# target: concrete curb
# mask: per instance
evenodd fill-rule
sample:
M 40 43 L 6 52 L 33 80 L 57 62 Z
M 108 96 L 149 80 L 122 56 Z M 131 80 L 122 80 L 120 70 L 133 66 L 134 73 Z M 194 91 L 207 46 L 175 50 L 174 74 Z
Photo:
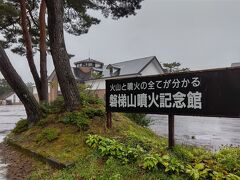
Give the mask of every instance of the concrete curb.
M 12 139 L 8 138 L 4 138 L 4 142 L 9 145 L 13 147 L 17 150 L 27 155 L 37 159 L 40 161 L 48 164 L 52 167 L 58 169 L 70 168 L 74 166 L 76 164 L 72 163 L 68 163 L 70 164 L 60 162 L 52 158 L 48 158 L 43 156 L 44 155 L 39 154 L 36 152 L 25 148 L 20 145 L 15 143 Z

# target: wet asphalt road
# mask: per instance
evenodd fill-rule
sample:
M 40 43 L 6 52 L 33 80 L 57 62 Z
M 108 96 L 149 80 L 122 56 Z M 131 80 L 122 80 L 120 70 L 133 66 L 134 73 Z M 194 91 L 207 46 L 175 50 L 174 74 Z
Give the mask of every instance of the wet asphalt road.
M 0 106 L 0 142 L 2 142 L 4 138 L 10 131 L 12 129 L 15 127 L 15 123 L 22 118 L 26 118 L 26 115 L 24 107 L 21 105 L 12 106 Z M 4 161 L 1 156 L 0 159 L 0 180 L 4 180 L 6 179 L 5 175 L 6 173 L 6 166 L 7 166 L 4 162 Z
M 2 142 L 3 139 L 9 131 L 15 127 L 15 123 L 22 118 L 26 118 L 26 115 L 24 107 L 21 105 L 14 105 L 10 106 L 10 105 L 8 106 L 0 106 L 0 141 Z
M 222 145 L 235 146 L 240 146 L 240 118 L 225 118 L 203 117 L 195 117 L 179 116 L 175 116 L 175 138 L 177 143 L 184 144 L 188 144 L 200 146 L 212 150 L 218 150 Z M 149 115 L 153 121 L 149 127 L 156 133 L 161 136 L 168 136 L 168 121 L 167 116 L 161 115 Z

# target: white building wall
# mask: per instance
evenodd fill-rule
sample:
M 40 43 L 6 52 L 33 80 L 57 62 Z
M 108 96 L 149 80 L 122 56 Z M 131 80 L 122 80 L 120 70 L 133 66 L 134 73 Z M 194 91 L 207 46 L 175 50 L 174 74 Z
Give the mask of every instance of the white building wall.
M 91 87 L 91 90 L 99 90 L 106 89 L 106 79 L 98 79 L 93 80 L 85 81 L 85 84 L 90 87 Z M 109 78 L 106 78 L 109 79 L 118 79 L 125 78 L 136 77 L 136 75 L 131 75 L 133 76 L 119 76 L 121 77 L 117 76 Z
M 92 89 L 90 90 L 95 90 L 99 89 L 97 90 L 104 89 L 105 89 L 105 79 L 98 79 L 94 80 L 87 81 L 84 83 Z
M 13 94 L 7 98 L 6 97 L 6 101 L 10 101 L 14 104 L 15 103 L 20 103 L 21 102 L 17 95 L 15 93 Z
M 31 87 L 33 88 L 33 94 L 38 94 L 37 91 L 37 90 L 36 86 Z
M 33 93 L 33 94 L 37 94 L 37 89 L 35 85 L 33 87 L 32 85 Z M 51 85 L 52 84 L 48 83 L 48 94 L 50 91 Z
M 158 62 L 154 61 L 153 61 L 141 72 L 141 76 L 146 76 L 153 75 L 162 74 L 164 73 L 160 67 L 159 66 Z M 105 89 L 106 85 L 105 87 L 105 80 L 107 79 L 97 79 L 95 80 L 90 80 L 85 82 L 86 85 L 92 88 L 90 89 L 92 90 L 98 90 Z M 113 77 L 113 79 L 125 78 L 136 77 L 136 75 L 132 76 L 125 76 L 123 77 L 124 76 L 117 77 L 119 76 Z M 111 78 L 107 78 L 110 79 L 111 79 Z
M 163 74 L 163 71 L 162 70 L 159 66 L 158 62 L 154 61 L 153 61 L 141 72 L 142 76 L 147 76 L 152 75 Z
M 33 92 L 34 95 L 38 95 L 37 89 L 36 86 L 32 86 Z M 48 83 L 48 93 L 50 93 L 51 85 L 52 84 Z

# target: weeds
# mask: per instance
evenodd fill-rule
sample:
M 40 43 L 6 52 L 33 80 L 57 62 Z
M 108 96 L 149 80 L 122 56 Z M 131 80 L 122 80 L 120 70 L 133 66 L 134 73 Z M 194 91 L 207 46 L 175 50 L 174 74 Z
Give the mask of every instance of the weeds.
M 22 133 L 23 132 L 27 130 L 28 128 L 28 121 L 26 119 L 22 119 L 16 123 L 16 127 L 14 128 L 12 132 L 16 134 Z
M 238 148 L 231 148 L 227 147 L 229 148 L 225 148 L 219 151 L 215 156 L 219 165 L 227 171 L 236 173 L 239 177 L 240 175 L 240 149 Z
M 145 115 L 147 114 L 135 113 L 125 113 L 126 118 L 127 117 L 134 122 L 141 126 L 145 127 L 149 126 L 149 125 L 151 121 L 152 120 Z
M 43 131 L 39 134 L 38 134 L 36 138 L 36 142 L 40 143 L 51 142 L 55 140 L 59 137 L 60 133 L 60 130 L 55 128 L 45 128 L 47 129 L 43 129 Z
M 143 149 L 139 146 L 135 147 L 137 148 L 128 147 L 124 146 L 124 144 L 118 142 L 118 141 L 107 138 L 102 137 L 97 135 L 88 135 L 86 142 L 86 144 L 90 147 L 97 149 L 100 154 L 100 155 L 105 156 L 113 157 L 118 159 L 124 164 L 136 161 L 137 158 L 143 153 Z
M 85 108 L 82 110 L 83 112 L 86 116 L 87 117 L 91 119 L 93 119 L 95 117 L 104 117 L 105 113 L 105 110 L 91 107 L 86 107 L 88 108 Z
M 84 130 L 85 131 L 89 129 L 89 121 L 87 117 L 81 112 L 69 112 L 68 114 L 67 112 L 62 120 L 63 123 L 68 124 L 76 125 L 80 130 Z
M 97 97 L 96 96 L 86 85 L 82 84 L 80 84 L 79 87 L 80 96 L 81 102 L 83 106 L 87 106 L 91 104 L 103 104 L 103 100 Z

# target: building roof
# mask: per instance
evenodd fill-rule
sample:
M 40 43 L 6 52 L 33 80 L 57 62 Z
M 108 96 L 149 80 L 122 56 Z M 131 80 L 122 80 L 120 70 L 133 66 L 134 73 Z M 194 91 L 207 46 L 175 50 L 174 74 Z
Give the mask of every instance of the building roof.
M 119 76 L 124 76 L 129 75 L 140 74 L 143 69 L 152 61 L 158 59 L 154 56 L 152 56 L 148 57 L 142 58 L 130 60 L 117 63 L 112 64 L 108 65 L 114 67 L 116 67 L 120 69 L 120 72 Z M 102 67 L 106 69 L 103 70 L 103 77 L 109 77 L 111 76 L 109 70 L 107 68 L 108 66 L 107 66 Z M 162 68 L 160 64 L 159 64 L 161 68 Z M 159 63 L 158 60 L 157 62 Z
M 236 62 L 238 63 L 233 63 L 232 62 L 231 67 L 236 67 L 240 66 L 240 62 Z
M 90 71 L 89 73 L 86 73 L 82 71 L 78 68 L 76 67 L 72 67 L 71 69 L 75 79 L 80 82 L 83 82 L 89 79 L 90 79 L 91 75 Z M 53 81 L 55 76 L 56 76 L 56 71 L 54 70 L 50 75 L 48 78 L 48 82 L 52 82 Z
M 159 62 L 155 56 L 152 56 L 148 57 L 130 60 L 117 63 L 115 63 L 107 65 L 103 65 L 102 68 L 98 68 L 92 67 L 91 66 L 92 70 L 98 71 L 102 73 L 102 78 L 108 78 L 113 76 L 110 73 L 110 68 L 114 68 L 118 70 L 119 71 L 117 75 L 118 76 L 138 75 L 141 75 L 141 73 L 152 61 L 156 61 L 156 63 L 158 63 L 160 68 L 164 71 L 164 70 Z M 87 73 L 82 71 L 81 68 L 75 67 L 73 67 L 71 68 L 74 76 L 77 81 L 82 82 L 86 81 L 91 79 L 91 72 L 87 72 Z M 73 63 L 76 64 L 84 62 L 95 62 L 103 64 L 103 63 L 100 62 L 95 60 L 89 59 L 84 60 Z M 50 82 L 56 74 L 55 71 L 49 76 L 48 80 Z
M 82 69 L 75 67 L 73 67 L 71 68 L 75 79 L 80 82 L 83 82 L 91 78 L 91 72 L 86 73 L 82 71 L 80 70 Z
M 53 71 L 48 77 L 48 82 L 54 81 L 53 80 L 56 75 L 56 71 L 54 69 Z M 35 85 L 34 84 L 34 86 L 35 86 Z
M 73 64 L 77 65 L 75 64 L 86 63 L 91 63 L 104 64 L 102 62 L 89 58 L 87 59 L 78 61 Z
M 0 97 L 1 100 L 4 100 L 10 96 L 14 94 L 13 90 L 12 92 L 8 92 L 4 94 Z

